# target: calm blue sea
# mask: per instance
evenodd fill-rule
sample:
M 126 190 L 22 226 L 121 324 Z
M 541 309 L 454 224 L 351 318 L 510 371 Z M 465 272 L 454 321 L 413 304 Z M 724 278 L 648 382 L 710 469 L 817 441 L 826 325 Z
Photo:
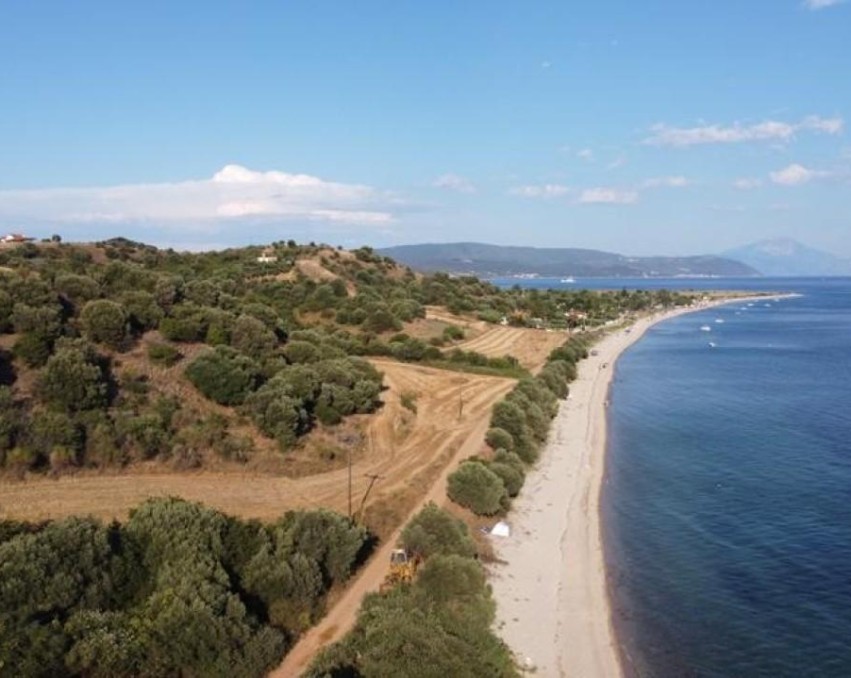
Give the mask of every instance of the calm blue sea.
M 609 456 L 603 506 L 608 566 L 619 638 L 634 675 L 660 677 L 851 677 L 851 279 L 594 281 L 595 288 L 648 286 L 673 288 L 756 289 L 799 292 L 803 297 L 776 302 L 734 305 L 688 315 L 657 325 L 623 355 L 617 365 L 609 412 Z

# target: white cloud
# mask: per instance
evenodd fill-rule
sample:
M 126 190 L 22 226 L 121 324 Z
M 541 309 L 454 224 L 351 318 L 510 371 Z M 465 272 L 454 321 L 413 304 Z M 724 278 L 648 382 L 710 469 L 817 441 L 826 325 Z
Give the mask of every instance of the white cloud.
M 569 187 L 558 184 L 545 184 L 543 185 L 530 185 L 514 187 L 509 190 L 509 194 L 529 198 L 555 198 L 565 195 L 570 191 Z
M 748 190 L 760 187 L 763 183 L 761 179 L 755 178 L 746 178 L 748 177 L 736 179 L 733 183 L 733 186 L 738 189 L 743 190 Z
M 841 117 L 825 118 L 818 116 L 808 116 L 799 122 L 791 123 L 770 120 L 751 125 L 734 124 L 730 126 L 706 125 L 689 128 L 672 127 L 662 124 L 656 125 L 651 128 L 652 135 L 644 140 L 645 144 L 662 146 L 685 147 L 707 144 L 752 142 L 757 141 L 787 141 L 793 138 L 798 131 L 809 131 L 834 135 L 840 133 L 844 126 L 844 121 Z
M 543 69 L 547 69 L 551 67 L 552 63 L 548 61 L 545 61 L 541 62 L 541 68 Z
M 611 188 L 598 187 L 584 190 L 579 198 L 579 202 L 583 204 L 630 204 L 635 203 L 638 199 L 638 192 L 633 190 L 622 190 Z
M 814 179 L 828 176 L 829 172 L 820 171 L 809 169 L 799 164 L 791 164 L 785 168 L 770 173 L 770 177 L 773 182 L 777 184 L 789 186 L 799 185 L 807 183 Z
M 594 154 L 592 150 L 588 148 L 584 148 L 577 152 L 577 157 L 583 160 L 590 161 L 594 159 Z
M 618 169 L 626 165 L 627 160 L 626 156 L 622 155 L 616 158 L 606 166 L 606 170 L 613 170 Z
M 675 188 L 687 187 L 690 183 L 685 177 L 679 176 L 669 176 L 647 179 L 642 184 L 642 188 L 658 188 L 660 187 Z
M 814 11 L 838 5 L 844 2 L 846 0 L 804 0 L 803 6 L 808 9 Z
M 237 165 L 227 165 L 208 179 L 167 183 L 135 184 L 103 187 L 59 188 L 0 191 L 0 219 L 12 221 L 36 221 L 66 223 L 179 222 L 188 226 L 211 222 L 223 222 L 239 218 L 265 218 L 298 219 L 366 224 L 387 224 L 395 219 L 388 208 L 390 197 L 368 186 L 330 182 L 314 176 L 276 171 L 260 172 Z
M 461 193 L 475 193 L 476 189 L 473 183 L 467 178 L 451 173 L 446 173 L 436 178 L 432 184 L 434 187 Z

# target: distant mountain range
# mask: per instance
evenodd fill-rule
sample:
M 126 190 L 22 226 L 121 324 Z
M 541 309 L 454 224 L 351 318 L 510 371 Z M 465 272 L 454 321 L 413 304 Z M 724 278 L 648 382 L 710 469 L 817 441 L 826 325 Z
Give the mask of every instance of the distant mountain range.
M 766 276 L 824 276 L 851 275 L 851 260 L 841 258 L 826 252 L 807 247 L 794 240 L 782 238 L 757 242 L 724 252 L 721 256 L 741 262 L 755 269 Z
M 380 249 L 380 253 L 418 270 L 438 271 L 487 277 L 532 274 L 547 277 L 648 277 L 757 276 L 760 272 L 746 263 L 720 256 L 655 257 L 632 257 L 596 250 L 568 248 L 541 248 L 500 246 L 477 243 L 448 243 L 409 245 Z

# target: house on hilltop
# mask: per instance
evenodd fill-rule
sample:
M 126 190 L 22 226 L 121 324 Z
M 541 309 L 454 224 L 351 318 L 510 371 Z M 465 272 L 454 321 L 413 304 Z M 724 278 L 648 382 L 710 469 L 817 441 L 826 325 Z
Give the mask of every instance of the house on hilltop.
M 34 240 L 34 238 L 27 237 L 21 234 L 15 233 L 10 233 L 0 238 L 0 243 L 7 244 L 15 244 L 29 242 Z
M 273 263 L 278 261 L 278 258 L 275 254 L 275 250 L 272 248 L 265 248 L 259 257 L 255 260 L 260 263 Z

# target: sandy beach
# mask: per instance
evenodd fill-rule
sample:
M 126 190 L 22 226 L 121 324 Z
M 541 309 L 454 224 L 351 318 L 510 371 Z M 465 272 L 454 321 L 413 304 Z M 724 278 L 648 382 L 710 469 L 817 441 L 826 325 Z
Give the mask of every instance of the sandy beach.
M 571 384 L 570 398 L 562 402 L 539 461 L 531 472 L 507 519 L 513 530 L 510 538 L 492 538 L 499 563 L 490 567 L 490 579 L 497 604 L 497 632 L 515 653 L 520 665 L 542 676 L 568 676 L 572 678 L 616 678 L 623 675 L 616 640 L 611 623 L 599 510 L 601 487 L 605 470 L 607 396 L 617 357 L 655 323 L 672 317 L 726 303 L 747 301 L 742 298 L 715 301 L 642 318 L 628 329 L 610 333 L 594 346 L 597 354 L 579 363 L 577 379 Z

